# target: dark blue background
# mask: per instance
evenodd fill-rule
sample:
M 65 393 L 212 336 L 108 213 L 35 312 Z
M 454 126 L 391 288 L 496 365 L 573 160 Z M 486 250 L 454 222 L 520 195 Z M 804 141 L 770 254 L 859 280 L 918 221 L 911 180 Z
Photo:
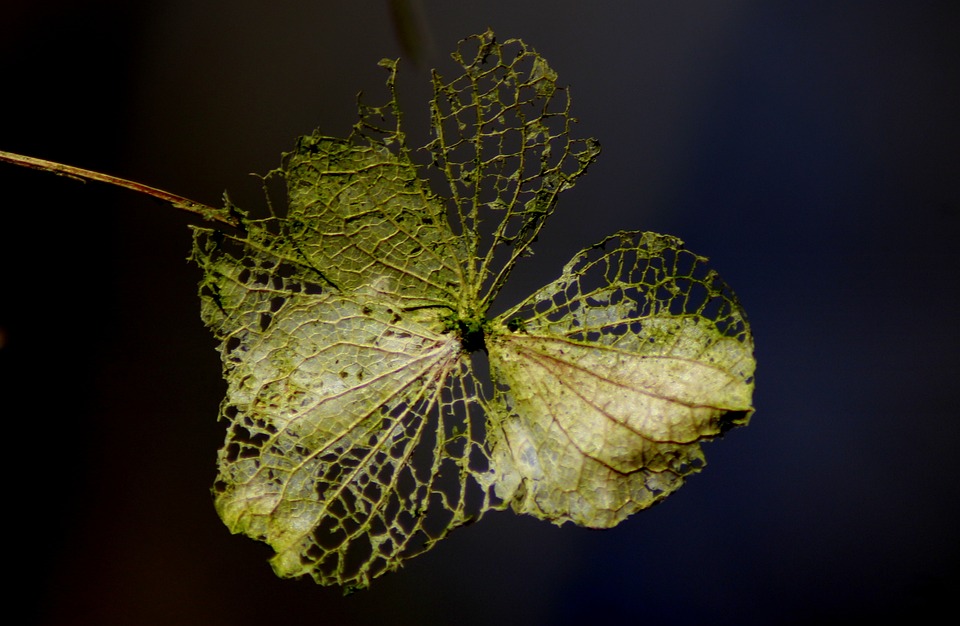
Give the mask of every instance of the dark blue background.
M 428 66 L 454 71 L 446 56 L 458 39 L 491 26 L 502 37 L 521 37 L 548 59 L 571 90 L 581 133 L 599 138 L 605 150 L 587 177 L 565 195 L 534 256 L 518 269 L 504 305 L 553 278 L 572 253 L 620 228 L 672 233 L 706 256 L 737 291 L 753 323 L 759 366 L 754 423 L 706 447 L 710 466 L 666 502 L 606 532 L 551 525 L 508 513 L 492 514 L 363 592 L 343 598 L 338 590 L 273 578 L 264 546 L 228 534 L 213 511 L 208 490 L 224 428 L 214 420 L 224 388 L 213 341 L 199 320 L 195 290 L 198 271 L 186 262 L 191 217 L 124 191 L 0 165 L 0 233 L 5 276 L 0 301 L 2 413 L 6 437 L 8 570 L 23 587 L 8 592 L 41 623 L 238 625 L 281 621 L 310 624 L 777 624 L 860 618 L 923 618 L 953 607 L 960 528 L 957 391 L 960 386 L 960 262 L 960 10 L 956 2 L 588 2 L 496 0 L 462 3 L 421 1 L 425 49 L 419 68 L 404 62 L 399 80 L 413 139 L 425 139 Z M 226 188 L 241 206 L 263 206 L 258 182 L 246 173 L 269 171 L 297 137 L 320 125 L 328 134 L 346 134 L 355 117 L 354 95 L 362 88 L 374 103 L 384 97 L 379 59 L 402 54 L 385 1 L 299 3 L 62 1 L 8 3 L 0 17 L 0 148 L 121 175 L 212 204 Z

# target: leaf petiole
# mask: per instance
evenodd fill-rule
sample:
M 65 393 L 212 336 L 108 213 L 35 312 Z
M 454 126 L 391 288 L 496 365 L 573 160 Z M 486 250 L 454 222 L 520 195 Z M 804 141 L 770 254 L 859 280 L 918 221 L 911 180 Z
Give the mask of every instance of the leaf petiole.
M 240 226 L 240 219 L 226 210 L 212 207 L 169 192 L 136 182 L 110 175 L 33 157 L 0 151 L 0 161 L 68 177 L 82 182 L 88 180 L 105 183 L 124 188 L 156 198 L 176 208 L 196 214 L 207 220 L 217 221 L 235 227 Z

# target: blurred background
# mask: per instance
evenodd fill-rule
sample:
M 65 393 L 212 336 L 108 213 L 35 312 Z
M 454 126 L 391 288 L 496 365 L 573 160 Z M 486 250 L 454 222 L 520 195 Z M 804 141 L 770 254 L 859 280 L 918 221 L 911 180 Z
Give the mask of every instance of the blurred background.
M 297 136 L 315 129 L 344 136 L 355 119 L 358 90 L 375 103 L 386 97 L 379 59 L 401 57 L 400 90 L 413 144 L 426 140 L 429 67 L 455 72 L 448 55 L 459 39 L 492 27 L 500 38 L 520 37 L 545 56 L 571 90 L 580 133 L 599 138 L 604 151 L 587 176 L 563 198 L 533 257 L 517 270 L 501 307 L 553 279 L 573 253 L 620 228 L 673 233 L 705 256 L 737 292 L 752 321 L 757 347 L 757 410 L 751 425 L 705 447 L 710 465 L 668 500 L 609 531 L 592 531 L 495 512 L 357 595 L 273 577 L 266 546 L 229 534 L 214 512 L 209 491 L 224 427 L 215 420 L 224 387 L 214 343 L 198 316 L 197 269 L 186 262 L 192 217 L 126 191 L 0 165 L 0 233 L 4 274 L 0 303 L 0 409 L 7 431 L 8 609 L 41 624 L 259 624 L 279 621 L 315 624 L 786 624 L 845 619 L 928 617 L 954 606 L 960 522 L 958 381 L 960 377 L 960 262 L 960 4 L 945 1 L 768 3 L 754 0 L 663 2 L 364 0 L 349 2 L 5 0 L 0 16 L 0 148 L 115 174 L 216 205 L 225 188 L 241 207 L 263 207 L 260 184 L 247 173 L 270 171 Z

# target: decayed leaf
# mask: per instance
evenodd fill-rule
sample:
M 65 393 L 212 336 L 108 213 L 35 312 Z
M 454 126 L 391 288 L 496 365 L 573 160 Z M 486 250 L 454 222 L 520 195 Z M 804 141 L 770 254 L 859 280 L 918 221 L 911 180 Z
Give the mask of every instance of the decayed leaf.
M 226 443 L 219 456 L 220 473 L 214 488 L 218 512 L 231 530 L 268 542 L 277 552 L 272 563 L 279 576 L 311 575 L 320 583 L 364 586 L 370 577 L 431 546 L 434 541 L 488 507 L 486 496 L 473 480 L 475 501 L 468 505 L 469 474 L 488 470 L 469 362 L 460 358 L 462 346 L 432 309 L 408 310 L 407 304 L 437 295 L 426 283 L 419 292 L 405 286 L 419 277 L 393 262 L 394 274 L 382 272 L 376 280 L 368 267 L 393 260 L 389 250 L 369 255 L 358 237 L 355 262 L 343 257 L 324 274 L 314 268 L 325 253 L 322 236 L 302 238 L 304 221 L 273 219 L 247 222 L 245 238 L 234 238 L 198 228 L 194 256 L 206 272 L 201 292 L 203 318 L 220 339 L 228 392 L 220 413 L 230 422 Z M 373 221 L 385 235 L 382 243 L 409 252 L 414 238 Z M 341 284 L 357 284 L 354 290 L 337 289 L 327 274 Z M 351 270 L 368 278 L 368 282 L 354 280 Z
M 495 334 L 488 342 L 494 379 L 501 385 L 493 410 L 500 414 L 492 423 L 498 496 L 513 499 L 514 510 L 561 523 L 569 520 L 585 527 L 607 528 L 664 497 L 681 485 L 683 477 L 704 464 L 699 442 L 749 418 L 753 385 L 752 342 L 739 306 L 714 273 L 703 268 L 704 259 L 683 251 L 681 241 L 660 234 L 623 232 L 575 256 L 560 278 L 505 315 L 523 330 Z
M 404 139 L 395 95 L 386 107 L 361 107 L 361 120 L 347 141 L 316 134 L 301 139 L 276 173 L 287 183 L 288 207 L 266 220 L 241 219 L 240 235 L 196 228 L 193 258 L 204 271 L 201 293 L 203 319 L 219 338 L 228 390 L 220 412 L 229 425 L 214 489 L 217 509 L 229 529 L 269 543 L 277 553 L 271 562 L 279 576 L 312 576 L 318 583 L 359 587 L 431 546 L 454 528 L 504 506 L 556 522 L 608 528 L 678 488 L 684 476 L 704 465 L 699 443 L 749 419 L 753 384 L 752 340 L 742 310 L 718 277 L 674 238 L 648 233 L 620 233 L 576 255 L 558 279 L 493 321 L 485 314 L 513 267 L 535 241 L 560 192 L 572 186 L 598 154 L 596 142 L 572 138 L 569 98 L 546 61 L 515 39 L 499 44 L 490 32 L 463 41 L 454 56 L 463 73 L 449 82 L 434 74 L 433 139 L 426 147 L 432 163 L 418 166 Z M 469 356 L 475 350 L 488 350 L 494 394 L 485 398 Z M 446 179 L 447 188 L 433 191 L 426 181 L 431 167 Z M 392 90 L 397 64 L 385 61 Z

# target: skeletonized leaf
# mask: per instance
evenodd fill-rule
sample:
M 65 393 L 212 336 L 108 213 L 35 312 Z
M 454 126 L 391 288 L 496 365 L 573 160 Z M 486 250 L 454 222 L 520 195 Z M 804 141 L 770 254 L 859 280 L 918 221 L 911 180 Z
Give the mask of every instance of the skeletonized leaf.
M 637 510 L 648 507 L 680 486 L 684 476 L 705 463 L 698 443 L 750 418 L 753 383 L 753 345 L 740 306 L 715 273 L 705 268 L 705 259 L 684 251 L 679 239 L 655 234 L 622 232 L 577 255 L 565 268 L 561 277 L 503 316 L 517 332 L 500 332 L 488 339 L 493 377 L 499 385 L 492 409 L 500 414 L 492 432 L 499 496 L 512 499 L 515 510 L 560 523 L 568 520 L 588 527 L 612 527 Z
M 230 530 L 267 542 L 277 553 L 271 562 L 279 576 L 310 576 L 319 583 L 358 588 L 431 547 L 450 530 L 505 506 L 552 521 L 607 528 L 679 487 L 684 476 L 704 464 L 699 442 L 747 420 L 752 409 L 752 343 L 747 323 L 731 292 L 674 238 L 647 233 L 620 233 L 575 256 L 558 279 L 494 321 L 485 314 L 518 259 L 529 251 L 562 191 L 572 186 L 598 154 L 596 142 L 570 137 L 569 97 L 544 59 L 516 39 L 500 43 L 488 32 L 463 41 L 454 56 L 463 73 L 447 83 L 434 73 L 433 138 L 425 147 L 431 163 L 417 165 L 403 135 L 394 86 L 396 62 L 385 61 L 392 98 L 384 107 L 361 106 L 360 121 L 346 141 L 317 133 L 300 139 L 275 173 L 286 182 L 287 207 L 257 221 L 228 206 L 240 229 L 232 234 L 196 227 L 193 258 L 205 273 L 200 288 L 203 319 L 219 340 L 228 390 L 220 411 L 229 426 L 214 489 L 216 508 Z M 485 394 L 469 357 L 474 350 L 489 351 L 493 395 Z
M 300 138 L 295 151 L 286 157 L 282 173 L 286 181 L 289 204 L 286 221 L 289 234 L 285 242 L 291 256 L 299 255 L 334 285 L 345 291 L 364 290 L 390 294 L 400 306 L 448 306 L 458 301 L 462 282 L 461 267 L 443 205 L 427 191 L 418 179 L 416 170 L 405 153 L 395 154 L 384 144 L 364 141 L 360 136 L 348 141 L 316 135 Z
M 529 250 L 549 215 L 555 210 L 559 193 L 572 187 L 600 152 L 596 140 L 573 137 L 569 91 L 557 85 L 557 76 L 544 58 L 517 39 L 499 43 L 490 31 L 462 41 L 453 56 L 463 72 L 447 83 L 435 70 L 433 77 L 434 93 L 431 110 L 435 138 L 426 146 L 445 179 L 445 188 L 438 193 L 445 194 L 468 252 L 466 293 L 477 308 L 485 310 L 505 282 L 516 261 Z
M 471 387 L 470 363 L 459 358 L 462 349 L 455 336 L 436 332 L 382 297 L 344 294 L 333 289 L 296 291 L 292 283 L 279 284 L 276 271 L 251 270 L 219 249 L 199 246 L 194 255 L 208 276 L 202 314 L 219 337 L 229 390 L 220 411 L 230 424 L 226 442 L 219 455 L 219 475 L 214 488 L 217 509 L 229 529 L 267 542 L 278 552 L 271 562 L 279 576 L 310 575 L 320 583 L 362 587 L 373 577 L 428 548 L 451 529 L 482 513 L 488 506 L 487 496 L 474 476 L 486 470 L 486 454 L 478 440 L 476 393 Z

